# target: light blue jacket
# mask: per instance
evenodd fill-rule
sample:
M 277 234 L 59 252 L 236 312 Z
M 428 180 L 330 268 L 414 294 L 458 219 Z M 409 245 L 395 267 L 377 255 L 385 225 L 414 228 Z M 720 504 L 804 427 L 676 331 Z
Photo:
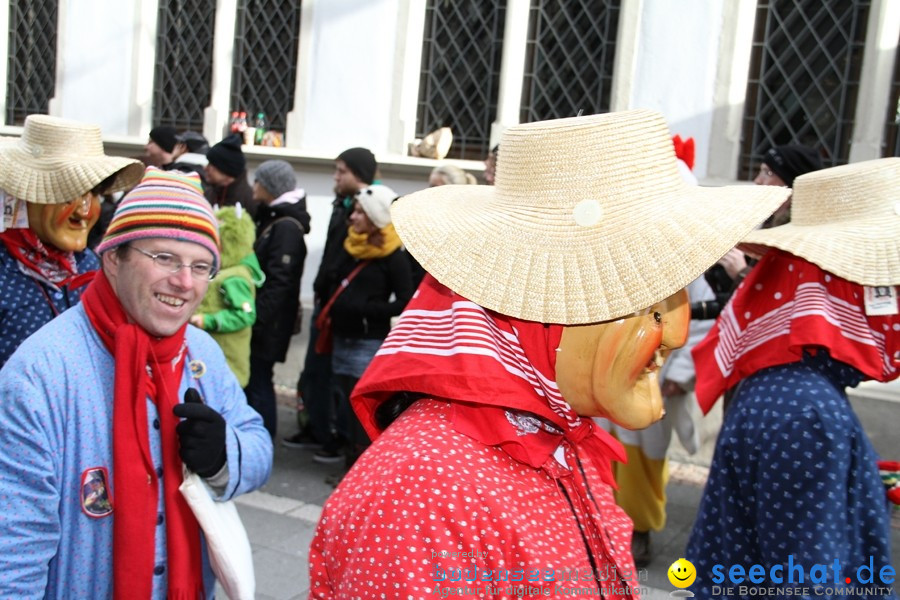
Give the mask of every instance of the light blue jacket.
M 112 596 L 113 526 L 116 511 L 128 508 L 115 506 L 115 481 L 110 482 L 113 512 L 97 519 L 82 508 L 84 472 L 103 467 L 113 478 L 112 443 L 114 363 L 79 304 L 44 326 L 20 346 L 0 372 L 0 594 L 0 598 L 108 598 Z M 189 325 L 186 336 L 188 356 L 179 396 L 190 386 L 197 388 L 207 404 L 222 413 L 227 423 L 226 443 L 229 480 L 220 499 L 229 499 L 260 487 L 269 478 L 272 462 L 272 443 L 259 415 L 250 408 L 218 345 L 205 333 Z M 154 564 L 163 571 L 154 575 L 153 598 L 166 598 L 167 570 L 162 477 L 160 478 Z M 147 400 L 148 428 L 154 462 L 161 473 L 162 456 L 155 404 Z M 207 596 L 213 598 L 214 581 L 203 543 L 204 580 Z M 205 363 L 205 374 L 193 379 L 188 367 L 191 360 Z

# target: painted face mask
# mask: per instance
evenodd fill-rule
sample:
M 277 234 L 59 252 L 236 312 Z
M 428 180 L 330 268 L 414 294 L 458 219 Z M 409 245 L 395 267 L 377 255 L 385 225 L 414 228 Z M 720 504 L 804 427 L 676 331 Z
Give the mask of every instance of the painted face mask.
M 658 372 L 668 354 L 674 349 L 683 345 L 687 339 L 690 314 L 687 292 L 683 289 L 663 301 L 630 316 L 597 324 L 565 327 L 560 342 L 556 365 L 556 381 L 564 398 L 581 416 L 604 417 L 627 428 L 641 429 L 660 419 L 664 413 L 658 378 Z
M 31 229 L 44 243 L 63 251 L 80 251 L 86 247 L 88 234 L 90 230 L 97 221 L 100 214 L 100 202 L 98 194 L 88 193 L 67 203 L 59 204 L 41 204 L 27 203 L 27 209 L 29 225 Z

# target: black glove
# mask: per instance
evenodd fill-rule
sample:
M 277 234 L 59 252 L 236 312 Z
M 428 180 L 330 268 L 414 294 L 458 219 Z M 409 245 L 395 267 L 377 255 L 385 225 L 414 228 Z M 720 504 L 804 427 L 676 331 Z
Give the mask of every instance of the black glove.
M 208 478 L 216 474 L 226 464 L 226 424 L 224 418 L 216 411 L 203 403 L 196 389 L 190 388 L 185 392 L 184 403 L 174 406 L 173 411 L 176 416 L 184 419 L 175 427 L 180 441 L 180 456 L 185 466 L 201 477 Z

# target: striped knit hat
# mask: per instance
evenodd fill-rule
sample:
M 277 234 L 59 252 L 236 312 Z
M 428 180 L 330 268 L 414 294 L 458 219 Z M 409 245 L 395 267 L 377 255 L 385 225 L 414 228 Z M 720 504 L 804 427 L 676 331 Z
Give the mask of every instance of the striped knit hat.
M 140 183 L 131 190 L 119 203 L 104 237 L 97 249 L 98 254 L 137 240 L 151 238 L 166 238 L 199 244 L 213 253 L 215 270 L 219 269 L 220 262 L 218 224 L 210 205 L 204 197 L 199 176 L 195 173 L 188 174 L 175 171 L 164 171 L 154 167 L 148 167 Z

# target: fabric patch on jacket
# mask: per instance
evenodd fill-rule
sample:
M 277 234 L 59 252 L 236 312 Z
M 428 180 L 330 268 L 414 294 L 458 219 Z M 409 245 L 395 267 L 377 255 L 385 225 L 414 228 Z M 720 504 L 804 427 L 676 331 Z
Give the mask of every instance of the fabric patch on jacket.
M 113 509 L 111 496 L 108 484 L 109 479 L 106 467 L 95 467 L 87 469 L 82 473 L 81 482 L 81 504 L 83 512 L 91 518 L 102 518 L 112 513 Z

